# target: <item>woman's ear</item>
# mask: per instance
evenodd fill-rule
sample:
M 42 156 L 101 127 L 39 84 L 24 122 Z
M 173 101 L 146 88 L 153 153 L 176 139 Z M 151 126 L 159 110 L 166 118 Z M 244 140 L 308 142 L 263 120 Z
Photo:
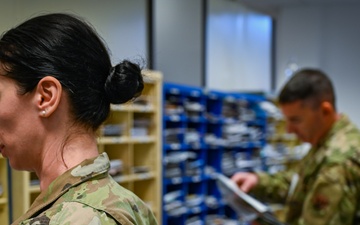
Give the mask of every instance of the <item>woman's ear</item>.
M 48 117 L 53 113 L 55 112 L 60 102 L 62 94 L 62 86 L 60 82 L 55 78 L 51 76 L 46 76 L 39 81 L 36 88 L 36 104 L 39 111 L 40 116 L 44 117 Z

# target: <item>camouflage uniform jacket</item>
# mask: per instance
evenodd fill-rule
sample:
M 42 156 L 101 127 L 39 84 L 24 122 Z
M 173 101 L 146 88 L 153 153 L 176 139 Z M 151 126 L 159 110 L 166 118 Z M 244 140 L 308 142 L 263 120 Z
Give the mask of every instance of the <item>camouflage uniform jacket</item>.
M 258 173 L 260 183 L 254 190 L 255 195 L 259 197 L 262 195 L 267 201 L 271 200 L 276 201 L 280 200 L 285 201 L 285 220 L 288 224 L 305 225 L 343 225 L 360 224 L 355 218 L 359 208 L 360 198 L 360 134 L 358 129 L 350 122 L 346 116 L 341 115 L 340 119 L 335 123 L 325 138 L 321 141 L 319 145 L 312 148 L 308 153 L 299 163 L 297 168 L 293 171 L 286 171 L 271 175 L 264 173 Z
M 157 224 L 156 220 L 153 214 L 145 204 L 135 195 L 118 184 L 110 177 L 108 173 L 110 166 L 109 160 L 105 152 L 96 157 L 96 158 L 84 161 L 77 166 L 69 170 L 51 183 L 47 189 L 42 192 L 31 206 L 28 212 L 12 224 L 16 225 L 88 225 L 113 225 L 117 224 L 126 225 L 153 225 Z

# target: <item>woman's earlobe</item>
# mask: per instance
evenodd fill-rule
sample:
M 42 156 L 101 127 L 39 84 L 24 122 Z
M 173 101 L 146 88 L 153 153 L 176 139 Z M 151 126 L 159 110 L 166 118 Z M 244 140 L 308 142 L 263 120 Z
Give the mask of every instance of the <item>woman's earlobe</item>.
M 42 110 L 40 113 L 41 116 L 44 117 L 46 116 L 46 110 Z

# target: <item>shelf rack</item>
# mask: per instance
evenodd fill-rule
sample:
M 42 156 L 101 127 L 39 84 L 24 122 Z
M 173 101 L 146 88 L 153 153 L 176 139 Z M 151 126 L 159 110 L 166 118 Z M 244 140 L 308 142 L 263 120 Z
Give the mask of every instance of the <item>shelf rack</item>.
M 236 220 L 236 214 L 222 200 L 213 175 L 216 172 L 225 174 L 229 176 L 237 171 L 262 170 L 263 166 L 260 151 L 266 142 L 265 136 L 266 126 L 266 114 L 257 104 L 265 99 L 259 95 L 207 90 L 203 88 L 164 82 L 163 99 L 163 168 L 163 210 L 162 225 L 178 225 L 198 221 L 205 225 L 208 220 Z

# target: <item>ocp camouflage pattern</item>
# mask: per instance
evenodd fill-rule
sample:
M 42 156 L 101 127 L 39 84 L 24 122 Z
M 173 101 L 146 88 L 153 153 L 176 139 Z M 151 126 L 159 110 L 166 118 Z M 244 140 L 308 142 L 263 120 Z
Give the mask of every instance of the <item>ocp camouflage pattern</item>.
M 113 225 L 156 225 L 157 223 L 154 215 L 147 205 L 133 193 L 119 185 L 108 173 L 110 166 L 109 160 L 106 153 L 102 153 L 96 159 L 86 160 L 76 167 L 71 169 L 51 183 L 49 187 L 38 196 L 27 213 L 15 221 L 13 225 L 17 224 L 24 225 Z
M 263 200 L 269 202 L 280 202 L 284 203 L 284 207 L 285 220 L 287 224 L 296 225 L 343 225 L 360 224 L 358 216 L 360 195 L 360 134 L 358 129 L 349 120 L 346 115 L 341 115 L 341 117 L 333 126 L 331 130 L 318 146 L 313 146 L 307 154 L 292 171 L 286 171 L 271 175 L 264 173 L 258 173 L 260 180 L 260 184 L 254 189 L 253 194 Z M 294 191 L 289 193 L 289 187 L 293 178 L 298 175 L 298 179 Z

